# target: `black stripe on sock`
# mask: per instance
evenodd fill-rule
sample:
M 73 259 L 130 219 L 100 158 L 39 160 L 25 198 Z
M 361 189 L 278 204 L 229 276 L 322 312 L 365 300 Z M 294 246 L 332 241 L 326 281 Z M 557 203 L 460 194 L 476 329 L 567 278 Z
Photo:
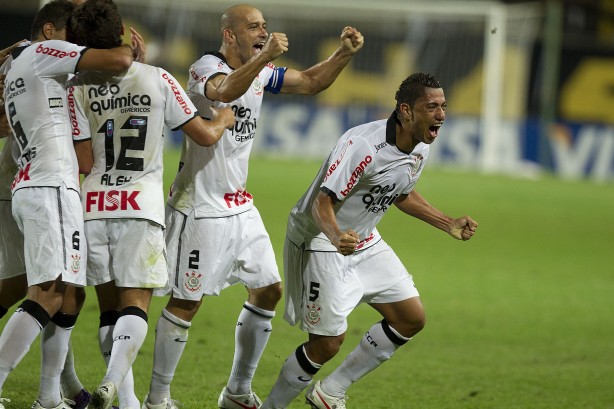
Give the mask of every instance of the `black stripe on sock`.
M 120 312 L 115 310 L 109 310 L 101 313 L 99 320 L 100 320 L 99 328 L 101 328 L 107 326 L 111 326 L 115 325 L 120 315 Z
M 75 325 L 79 314 L 72 315 L 63 313 L 58 311 L 52 318 L 51 316 L 51 321 L 61 328 L 68 329 L 73 328 Z
M 314 367 L 310 362 L 306 356 L 304 350 L 303 345 L 300 345 L 295 352 L 296 357 L 299 364 L 304 371 L 312 376 L 314 376 L 319 370 L 319 368 Z
M 384 320 L 382 320 L 381 323 L 384 332 L 390 340 L 392 342 L 397 345 L 401 346 L 408 342 L 407 341 L 407 340 L 400 338 L 393 332 L 388 323 Z
M 148 322 L 148 316 L 146 312 L 139 308 L 134 306 L 128 306 L 130 307 L 125 307 L 120 313 L 120 318 L 121 316 L 132 315 L 137 316 L 141 318 L 146 322 Z
M 34 301 L 27 299 L 20 304 L 17 310 L 22 310 L 31 315 L 34 319 L 38 321 L 39 325 L 43 328 L 48 324 L 50 320 L 50 316 L 47 312 L 41 305 Z
M 263 314 L 258 311 L 257 311 L 246 304 L 245 305 L 244 303 L 243 308 L 249 311 L 254 314 L 264 318 L 271 319 L 272 317 L 265 314 Z

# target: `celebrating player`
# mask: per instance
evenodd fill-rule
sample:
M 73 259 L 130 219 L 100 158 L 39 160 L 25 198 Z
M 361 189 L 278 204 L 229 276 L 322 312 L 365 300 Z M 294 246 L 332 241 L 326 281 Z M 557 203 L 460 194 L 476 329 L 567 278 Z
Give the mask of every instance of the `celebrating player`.
M 186 138 L 182 155 L 182 166 L 176 177 L 167 209 L 167 230 L 166 237 L 172 295 L 157 324 L 153 372 L 149 393 L 143 408 L 164 408 L 164 402 L 170 400 L 170 384 L 188 337 L 188 329 L 201 304 L 203 295 L 217 295 L 227 286 L 240 283 L 247 287 L 248 297 L 239 315 L 235 336 L 235 354 L 229 380 L 219 397 L 218 406 L 222 408 L 258 408 L 261 402 L 251 388 L 252 379 L 271 332 L 271 323 L 275 307 L 281 296 L 280 278 L 270 240 L 250 193 L 246 189 L 249 156 L 255 135 L 264 91 L 275 93 L 315 94 L 330 86 L 355 53 L 363 47 L 363 36 L 353 27 L 344 28 L 340 37 L 341 45 L 329 58 L 304 71 L 278 67 L 273 64 L 274 60 L 289 49 L 288 39 L 284 33 L 268 33 L 266 22 L 258 9 L 248 5 L 237 5 L 226 10 L 221 19 L 222 44 L 219 52 L 207 53 L 190 68 L 188 94 L 200 112 L 209 115 L 211 105 L 218 107 L 230 106 L 235 113 L 236 125 L 215 146 L 203 148 Z
M 100 348 L 109 357 L 106 375 L 93 395 L 90 409 L 106 409 L 110 407 L 119 387 L 125 394 L 120 393 L 120 407 L 139 408 L 140 404 L 134 395 L 132 381 L 127 387 L 123 382 L 147 334 L 147 313 L 154 288 L 165 286 L 168 279 L 163 238 L 164 217 L 163 168 L 164 126 L 174 129 L 181 129 L 198 144 L 208 146 L 215 144 L 227 128 L 233 128 L 235 115 L 230 108 L 212 111 L 213 120 L 207 122 L 199 116 L 196 109 L 174 77 L 163 69 L 133 61 L 129 69 L 117 75 L 88 72 L 76 76 L 70 83 L 68 97 L 76 149 L 81 171 L 88 174 L 82 184 L 82 198 L 85 215 L 85 229 L 89 255 L 87 271 L 88 283 L 96 286 L 101 314 Z M 91 47 L 110 49 L 120 44 L 123 27 L 117 5 L 111 0 L 89 0 L 74 11 L 71 21 L 71 28 L 76 42 Z
M 12 213 L 24 237 L 24 250 L 28 289 L 26 299 L 8 321 L 0 338 L 0 389 L 10 371 L 18 364 L 42 329 L 52 322 L 57 328 L 42 341 L 48 346 L 43 351 L 39 395 L 32 408 L 71 409 L 60 394 L 60 374 L 66 358 L 71 330 L 75 323 L 79 306 L 83 302 L 66 290 L 66 286 L 83 286 L 85 282 L 84 262 L 86 254 L 83 242 L 83 215 L 79 195 L 78 168 L 72 142 L 66 95 L 66 82 L 68 75 L 80 70 L 122 71 L 132 63 L 132 50 L 126 46 L 108 50 L 89 49 L 66 42 L 66 24 L 75 5 L 67 0 L 56 0 L 47 4 L 37 13 L 32 26 L 32 45 L 17 50 L 6 78 L 5 109 L 19 148 L 19 168 L 12 185 Z
M 315 409 L 345 409 L 345 391 L 350 385 L 391 357 L 395 351 L 423 328 L 425 320 L 424 311 L 412 278 L 393 251 L 379 235 L 376 226 L 390 207 L 394 205 L 405 213 L 431 224 L 460 240 L 469 240 L 477 229 L 477 223 L 469 217 L 451 218 L 429 204 L 414 188 L 423 170 L 429 151 L 429 145 L 434 142 L 445 119 L 446 100 L 438 79 L 426 74 L 413 74 L 403 81 L 396 95 L 396 109 L 388 119 L 372 122 L 350 129 L 340 138 L 307 191 L 290 212 L 284 254 L 286 294 L 286 319 L 292 326 L 300 322 L 303 330 L 309 333 L 309 339 L 287 358 L 276 382 L 261 409 L 285 408 L 311 381 L 320 368 L 337 354 L 347 329 L 347 317 L 359 303 L 367 303 L 382 315 L 383 319 L 370 328 L 355 349 L 330 376 L 313 384 L 306 393 L 307 402 Z

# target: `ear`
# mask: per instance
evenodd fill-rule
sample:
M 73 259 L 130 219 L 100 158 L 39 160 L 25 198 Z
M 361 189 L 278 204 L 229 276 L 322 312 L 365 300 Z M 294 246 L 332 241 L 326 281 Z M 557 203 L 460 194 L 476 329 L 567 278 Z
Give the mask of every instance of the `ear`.
M 124 24 L 122 24 L 120 32 L 120 36 L 124 36 L 125 31 L 125 27 Z
M 231 29 L 224 29 L 223 32 L 223 37 L 226 42 L 232 42 L 235 38 L 235 36 Z
M 410 104 L 405 103 L 401 103 L 399 106 L 399 110 L 403 118 L 409 120 L 409 121 L 413 121 L 413 112 L 411 106 L 408 105 Z
M 54 24 L 50 23 L 45 23 L 42 28 L 41 33 L 45 40 L 49 40 L 53 38 L 53 34 L 55 30 Z

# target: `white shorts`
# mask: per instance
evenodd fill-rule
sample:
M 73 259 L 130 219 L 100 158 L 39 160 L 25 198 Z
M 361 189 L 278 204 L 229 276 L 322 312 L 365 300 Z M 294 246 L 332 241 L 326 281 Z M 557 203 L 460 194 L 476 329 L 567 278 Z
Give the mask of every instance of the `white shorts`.
M 347 317 L 361 303 L 379 304 L 396 302 L 419 296 L 412 278 L 392 249 L 382 240 L 368 248 L 348 256 L 344 256 L 337 252 L 322 252 L 305 250 L 286 239 L 284 254 L 284 265 L 286 280 L 286 311 L 285 318 L 292 326 L 300 321 L 302 330 L 314 334 L 329 336 L 335 336 L 345 333 L 347 329 Z
M 83 222 L 83 213 L 79 193 L 63 185 L 59 187 L 31 187 L 19 189 L 13 193 L 12 208 L 12 213 L 24 237 L 24 254 L 28 285 L 30 286 L 55 280 L 60 274 L 63 281 L 78 286 L 84 286 L 86 282 L 85 268 L 87 253 Z
M 26 273 L 24 257 L 24 243 L 23 236 L 12 214 L 11 200 L 0 200 L 0 280 L 18 276 Z
M 234 284 L 240 283 L 251 289 L 266 287 L 281 281 L 271 242 L 258 211 L 255 207 L 246 212 L 228 217 L 218 218 L 194 218 L 194 211 L 188 217 L 167 205 L 166 229 L 166 243 L 168 256 L 169 282 L 173 289 L 173 296 L 180 299 L 191 300 L 199 300 L 204 295 L 218 295 L 225 288 Z
M 114 280 L 117 287 L 140 288 L 160 288 L 166 286 L 168 278 L 167 271 L 163 229 L 160 225 L 151 221 L 142 219 L 106 219 L 90 220 L 85 222 L 85 229 L 88 246 L 87 281 L 89 285 L 97 285 L 106 283 Z

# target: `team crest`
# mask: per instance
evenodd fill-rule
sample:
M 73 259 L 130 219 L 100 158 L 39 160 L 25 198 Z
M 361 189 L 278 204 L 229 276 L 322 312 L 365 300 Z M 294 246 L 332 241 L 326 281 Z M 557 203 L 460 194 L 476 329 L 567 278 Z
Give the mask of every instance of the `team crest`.
M 311 325 L 317 325 L 321 320 L 320 313 L 321 307 L 316 307 L 315 303 L 310 305 L 308 303 L 307 307 L 307 311 L 306 318 L 307 322 Z
M 78 253 L 76 254 L 74 254 L 70 257 L 72 258 L 71 267 L 71 271 L 76 274 L 79 273 L 80 269 L 80 265 L 81 257 Z
M 201 287 L 202 285 L 201 280 L 202 274 L 192 271 L 191 273 L 186 272 L 185 274 L 185 278 L 184 285 L 187 290 L 193 292 L 198 291 Z
M 253 89 L 257 96 L 262 95 L 263 91 L 263 87 L 264 88 L 258 77 L 256 77 L 253 82 L 252 85 Z
M 410 163 L 410 176 L 415 177 L 418 172 L 422 167 L 423 166 L 424 158 L 422 155 L 419 154 L 414 156 L 414 160 L 415 159 L 413 163 Z

